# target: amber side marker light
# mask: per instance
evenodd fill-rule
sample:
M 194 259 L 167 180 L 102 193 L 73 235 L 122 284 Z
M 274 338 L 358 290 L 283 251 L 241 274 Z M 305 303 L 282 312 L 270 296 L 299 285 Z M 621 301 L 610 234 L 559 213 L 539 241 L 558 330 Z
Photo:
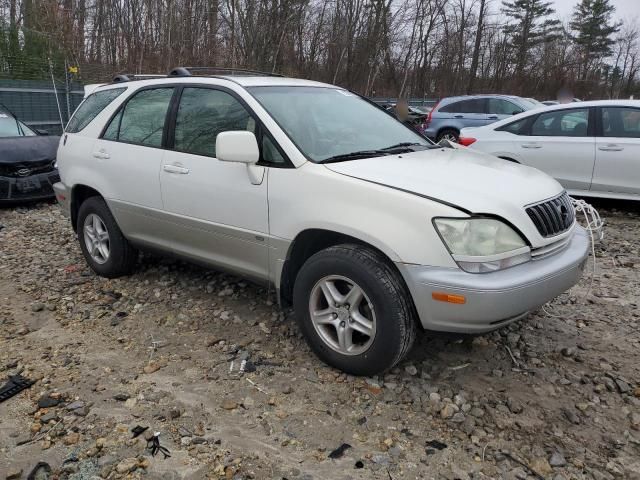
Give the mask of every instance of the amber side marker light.
M 435 300 L 449 303 L 458 304 L 466 304 L 466 297 L 462 295 L 450 294 L 442 292 L 432 292 L 432 298 Z

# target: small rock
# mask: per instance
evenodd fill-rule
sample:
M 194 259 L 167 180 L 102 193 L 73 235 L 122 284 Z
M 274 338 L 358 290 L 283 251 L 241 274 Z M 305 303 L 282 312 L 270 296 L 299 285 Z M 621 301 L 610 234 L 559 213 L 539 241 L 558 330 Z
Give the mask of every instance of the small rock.
M 453 404 L 446 404 L 441 410 L 440 412 L 440 416 L 444 419 L 448 419 L 453 417 L 456 412 L 455 408 Z
M 405 368 L 406 373 L 407 373 L 412 376 L 413 376 L 417 375 L 418 371 L 416 367 L 413 365 L 407 365 Z
M 44 310 L 45 308 L 45 304 L 40 302 L 33 302 L 31 306 L 31 310 L 34 312 L 39 312 Z
M 80 437 L 79 433 L 75 432 L 71 432 L 63 438 L 63 443 L 68 446 L 76 445 L 79 441 Z
M 117 401 L 125 401 L 129 399 L 130 397 L 128 394 L 124 393 L 119 393 L 115 395 L 112 398 Z
M 38 407 L 41 408 L 48 408 L 57 406 L 60 402 L 60 398 L 54 398 L 49 395 L 45 394 L 38 400 Z
M 159 370 L 160 366 L 157 362 L 151 361 L 150 363 L 145 366 L 143 370 L 145 374 L 150 374 L 155 372 Z
M 120 475 L 135 471 L 138 466 L 138 460 L 135 458 L 128 458 L 122 461 L 116 466 L 116 470 Z
M 85 406 L 85 403 L 81 401 L 74 401 L 66 406 L 66 409 L 70 411 L 74 410 L 79 409 Z
M 575 356 L 576 351 L 575 348 L 569 347 L 565 347 L 561 349 L 561 354 L 565 357 L 569 358 Z
M 630 392 L 631 388 L 628 383 L 620 379 L 615 379 L 615 383 L 618 389 L 619 393 L 624 394 Z
M 233 410 L 237 408 L 238 406 L 237 402 L 231 399 L 225 399 L 222 404 L 222 408 L 226 410 Z
M 553 471 L 548 461 L 544 458 L 539 457 L 535 459 L 530 462 L 530 466 L 533 470 L 542 475 L 549 475 Z
M 554 452 L 551 457 L 549 461 L 549 464 L 553 467 L 561 467 L 566 466 L 567 463 L 563 455 L 559 452 Z

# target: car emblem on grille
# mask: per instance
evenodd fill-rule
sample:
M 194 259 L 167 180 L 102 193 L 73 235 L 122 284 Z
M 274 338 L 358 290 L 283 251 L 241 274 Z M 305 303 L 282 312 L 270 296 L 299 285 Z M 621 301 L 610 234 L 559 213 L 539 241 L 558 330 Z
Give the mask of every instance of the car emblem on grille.
M 27 168 L 22 168 L 17 170 L 17 175 L 21 177 L 25 177 L 29 175 L 31 172 L 31 170 Z

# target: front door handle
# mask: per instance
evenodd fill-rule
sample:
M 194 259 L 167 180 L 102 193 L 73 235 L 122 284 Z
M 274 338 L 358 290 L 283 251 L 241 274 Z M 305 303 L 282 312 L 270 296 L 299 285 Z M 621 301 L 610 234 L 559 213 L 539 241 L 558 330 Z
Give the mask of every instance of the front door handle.
M 521 145 L 522 148 L 531 149 L 538 149 L 542 148 L 541 145 L 534 143 L 526 143 Z
M 163 170 L 168 173 L 175 174 L 189 174 L 190 170 L 187 168 L 177 165 L 168 164 L 163 166 Z
M 492 115 L 488 116 L 488 119 L 498 119 L 498 116 L 496 115 Z
M 454 115 L 454 118 L 464 118 L 464 115 Z
M 104 149 L 100 149 L 100 150 L 93 152 L 93 157 L 99 159 L 108 159 L 111 157 L 110 156 Z
M 615 144 L 606 144 L 608 145 L 603 145 L 598 147 L 599 150 L 604 151 L 622 151 L 623 149 L 624 148 Z

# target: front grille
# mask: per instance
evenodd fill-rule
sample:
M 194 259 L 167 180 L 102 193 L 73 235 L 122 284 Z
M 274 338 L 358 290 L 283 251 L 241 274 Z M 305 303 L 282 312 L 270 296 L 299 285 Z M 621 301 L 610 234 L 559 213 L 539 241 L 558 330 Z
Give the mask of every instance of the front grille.
M 540 234 L 544 237 L 551 237 L 567 231 L 573 224 L 575 220 L 575 210 L 567 193 L 563 192 L 562 194 L 550 200 L 526 208 L 526 212 L 533 222 Z

